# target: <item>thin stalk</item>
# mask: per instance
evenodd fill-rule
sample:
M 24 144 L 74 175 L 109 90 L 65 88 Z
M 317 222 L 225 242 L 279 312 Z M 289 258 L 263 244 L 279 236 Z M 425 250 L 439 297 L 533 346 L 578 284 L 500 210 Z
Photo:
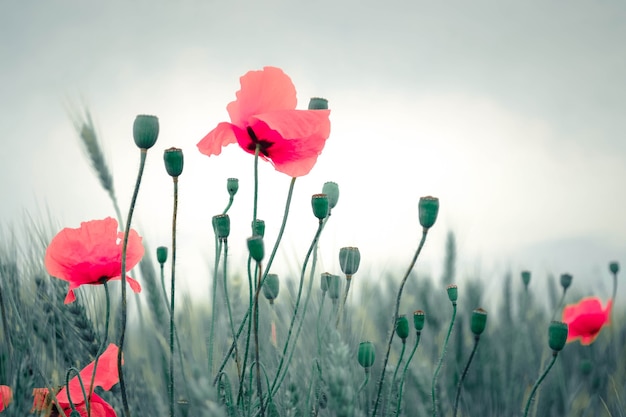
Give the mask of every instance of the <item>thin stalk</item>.
M 351 276 L 346 276 L 346 282 L 347 282 L 344 294 L 342 301 L 339 306 L 336 323 L 336 328 L 338 328 L 342 317 L 344 312 L 345 305 L 347 301 L 348 294 L 351 284 L 351 280 L 352 276 L 350 275 Z
M 110 296 L 107 282 L 103 280 L 103 284 L 105 292 L 105 327 L 104 336 L 102 340 L 101 344 L 96 357 L 94 361 L 94 366 L 92 375 L 89 387 L 89 394 L 87 398 L 87 411 L 88 417 L 91 417 L 91 408 L 90 403 L 92 395 L 94 388 L 94 382 L 100 355 L 102 355 L 107 345 L 107 341 L 109 328 L 110 316 Z
M 440 372 L 446 352 L 448 343 L 452 330 L 455 320 L 457 310 L 457 306 L 455 301 L 452 302 L 453 308 L 453 313 L 443 346 L 442 351 L 435 372 L 433 376 L 431 389 L 433 413 L 433 417 L 437 417 L 436 394 L 436 384 L 439 372 Z
M 174 417 L 174 393 L 175 389 L 174 372 L 174 342 L 175 326 L 174 322 L 175 310 L 175 276 L 176 254 L 176 226 L 178 203 L 178 177 L 173 177 L 174 194 L 173 205 L 172 228 L 172 251 L 171 274 L 170 313 L 170 332 L 169 345 L 170 349 L 169 374 L 169 389 L 170 411 L 170 417 Z
M 457 390 L 455 400 L 453 413 L 453 417 L 457 417 L 458 405 L 461 393 L 462 385 L 474 356 L 477 349 L 478 343 L 480 339 L 480 335 L 475 335 L 475 342 L 467 363 L 463 371 L 457 387 Z
M 378 407 L 384 381 L 385 373 L 390 353 L 392 343 L 395 333 L 395 327 L 399 314 L 400 302 L 403 290 L 410 273 L 411 272 L 424 245 L 428 233 L 428 229 L 424 228 L 422 234 L 422 236 L 417 249 L 409 266 L 402 280 L 398 291 L 393 319 L 389 339 L 387 345 L 387 349 L 378 384 L 378 391 L 372 415 L 372 417 L 375 417 Z
M 325 290 L 322 294 L 322 298 L 320 304 L 316 324 L 317 346 L 318 357 L 321 357 L 321 351 L 322 337 L 320 332 L 320 328 L 321 316 L 322 315 L 326 292 Z
M 238 374 L 238 378 L 241 378 L 242 371 L 241 368 L 238 351 L 236 336 L 229 297 L 228 293 L 227 276 L 227 265 L 228 247 L 228 243 L 227 239 L 224 239 L 223 248 L 224 246 L 223 272 L 223 283 L 225 296 L 229 319 L 230 326 L 235 346 L 234 353 L 235 351 L 235 358 Z
M 554 321 L 557 314 L 560 310 L 561 310 L 567 290 L 568 289 L 564 289 L 561 297 L 556 307 L 551 318 L 551 321 Z
M 404 354 L 406 349 L 406 341 L 404 340 L 403 339 L 402 344 L 401 352 L 400 354 L 397 366 L 395 368 L 394 372 L 389 389 L 389 396 L 388 394 L 387 404 L 391 404 L 391 400 L 395 383 L 397 376 L 398 371 L 402 363 Z M 383 414 L 386 415 L 385 411 Z
M 399 416 L 400 414 L 401 405 L 403 393 L 403 387 L 407 372 L 408 368 L 417 349 L 420 341 L 421 336 L 421 332 L 417 330 L 416 335 L 416 341 L 414 346 L 405 365 L 401 378 L 398 393 L 398 399 L 396 407 L 396 416 Z
M 365 377 L 363 381 L 358 388 L 357 392 L 357 396 L 361 393 L 368 383 L 370 378 L 370 368 L 365 368 Z
M 258 300 L 261 287 L 261 273 L 262 269 L 259 261 L 258 280 L 257 287 L 255 292 L 254 307 L 254 331 L 255 353 L 257 387 L 257 394 L 259 399 L 260 407 L 260 413 L 261 417 L 265 416 L 264 415 L 264 406 L 262 390 L 260 360 L 259 344 L 258 333 L 259 315 L 258 306 Z
M 120 320 L 120 333 L 117 363 L 120 387 L 123 405 L 123 417 L 131 417 L 126 390 L 124 375 L 122 367 L 122 361 L 127 319 L 127 306 L 126 283 L 126 263 L 128 239 L 133 214 L 136 203 L 147 156 L 147 149 L 140 149 L 140 162 L 139 169 L 132 197 L 123 238 L 121 269 L 121 294 L 122 298 Z
M 553 356 L 548 366 L 536 382 L 533 387 L 526 404 L 524 411 L 524 417 L 527 417 L 530 407 L 531 403 L 536 392 L 539 386 L 545 378 L 557 359 L 558 353 L 557 351 L 553 351 Z
M 80 385 L 82 391 L 83 399 L 87 398 L 85 387 L 81 376 L 79 371 L 74 367 L 70 367 L 66 373 L 66 389 L 69 403 L 72 410 L 78 412 L 74 403 L 71 397 L 71 391 L 69 385 L 70 380 L 70 376 L 72 372 L 76 373 L 76 377 Z M 87 404 L 88 409 L 89 411 L 89 404 Z
M 217 281 L 220 257 L 221 257 L 221 247 L 222 241 L 218 239 L 217 234 L 215 237 L 215 256 L 212 291 L 212 308 L 210 324 L 208 350 L 208 361 L 209 375 L 211 375 L 213 371 L 214 336 L 215 330 L 215 323 L 217 312 Z M 216 377 L 221 373 L 222 367 Z
M 243 387 L 245 375 L 246 366 L 249 352 L 249 348 L 252 328 L 251 323 L 253 322 L 248 319 L 248 323 L 245 347 L 243 359 L 243 365 L 242 367 L 243 371 L 240 377 L 238 394 L 237 401 L 238 405 L 242 399 L 243 401 Z M 249 254 L 247 265 L 247 270 L 249 290 L 249 308 L 252 308 L 254 301 L 253 278 L 251 268 L 251 257 Z M 237 335 L 233 335 L 233 347 L 235 344 L 235 340 L 237 340 L 239 333 Z M 249 316 L 245 315 L 241 325 L 242 327 L 246 320 L 246 318 Z M 256 275 L 256 269 L 255 271 L 255 277 Z M 258 268 L 258 264 L 256 267 Z

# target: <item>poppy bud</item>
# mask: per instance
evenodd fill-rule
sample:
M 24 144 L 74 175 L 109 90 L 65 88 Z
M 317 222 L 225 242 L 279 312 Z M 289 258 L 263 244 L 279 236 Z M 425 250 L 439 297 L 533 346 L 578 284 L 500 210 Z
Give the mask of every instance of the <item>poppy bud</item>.
M 268 273 L 266 277 L 263 286 L 263 293 L 266 299 L 270 300 L 270 304 L 273 304 L 279 293 L 279 278 L 277 274 Z
M 257 235 L 247 238 L 247 244 L 249 251 L 251 257 L 257 262 L 261 262 L 264 256 L 264 249 L 263 238 Z
M 166 149 L 164 153 L 164 160 L 166 169 L 169 175 L 176 178 L 182 173 L 183 167 L 183 155 L 182 150 L 178 148 L 172 147 L 173 148 Z
M 339 196 L 339 190 L 338 185 L 334 182 L 325 182 L 322 188 L 322 193 L 328 195 L 329 205 L 330 209 L 334 208 L 338 202 Z
M 168 248 L 164 246 L 161 246 L 157 247 L 156 252 L 157 259 L 160 264 L 164 264 L 167 260 L 168 254 Z
M 370 368 L 374 364 L 375 358 L 375 349 L 374 344 L 370 341 L 364 341 L 359 344 L 357 359 L 359 364 L 364 368 Z
M 560 277 L 560 282 L 565 292 L 568 289 L 572 282 L 573 277 L 569 274 L 562 274 Z
M 345 247 L 340 249 L 339 257 L 340 265 L 342 272 L 350 279 L 353 274 L 357 272 L 359 267 L 360 261 L 360 253 L 358 247 Z
M 551 321 L 549 328 L 549 345 L 551 349 L 555 352 L 562 350 L 565 345 L 567 339 L 568 333 L 568 326 L 566 323 L 558 321 Z
M 70 414 L 70 417 L 81 417 L 80 413 L 76 410 L 72 410 Z
M 483 308 L 478 308 L 473 311 L 471 318 L 471 330 L 474 335 L 478 337 L 484 330 L 486 326 L 487 317 L 487 313 Z
M 610 272 L 615 275 L 616 274 L 619 272 L 619 263 L 617 262 L 610 262 L 609 267 Z
M 329 210 L 329 200 L 327 194 L 313 194 L 311 201 L 313 213 L 317 219 L 322 220 L 328 216 Z
M 331 278 L 331 274 L 327 272 L 325 272 L 321 274 L 321 280 L 320 287 L 323 293 L 327 293 L 325 292 L 329 289 L 329 285 Z
M 314 97 L 310 99 L 310 101 L 308 107 L 309 110 L 327 110 L 328 108 L 328 100 L 323 98 L 315 97 Z
M 214 230 L 218 238 L 222 240 L 227 239 L 229 235 L 230 231 L 230 217 L 226 214 L 221 214 L 213 217 L 213 224 Z
M 341 292 L 341 280 L 339 275 L 330 275 L 328 285 L 328 289 L 329 297 L 333 300 L 338 300 L 340 296 Z
M 452 284 L 447 286 L 446 290 L 449 298 L 452 303 L 456 303 L 456 302 L 458 298 L 458 290 L 457 285 Z
M 140 149 L 149 149 L 155 144 L 159 133 L 159 124 L 157 116 L 145 115 L 137 115 L 133 125 L 133 137 L 136 144 Z
M 421 310 L 416 310 L 414 313 L 413 318 L 414 326 L 415 330 L 419 333 L 423 329 L 425 322 L 425 312 Z
M 234 197 L 238 190 L 239 186 L 239 180 L 236 178 L 228 178 L 227 181 L 227 190 L 229 194 L 230 197 Z
M 406 339 L 409 335 L 409 325 L 408 320 L 405 315 L 402 315 L 397 318 L 395 332 L 396 330 L 396 335 L 401 338 L 403 343 L 404 343 Z
M 424 229 L 428 229 L 432 227 L 437 219 L 439 207 L 439 202 L 438 198 L 428 196 L 420 198 L 418 206 L 419 218 L 420 224 Z
M 521 274 L 522 281 L 525 287 L 526 288 L 527 288 L 531 279 L 531 272 L 529 271 L 522 271 Z
M 265 229 L 265 223 L 263 220 L 257 219 L 252 222 L 252 229 L 253 235 L 258 236 L 264 237 Z

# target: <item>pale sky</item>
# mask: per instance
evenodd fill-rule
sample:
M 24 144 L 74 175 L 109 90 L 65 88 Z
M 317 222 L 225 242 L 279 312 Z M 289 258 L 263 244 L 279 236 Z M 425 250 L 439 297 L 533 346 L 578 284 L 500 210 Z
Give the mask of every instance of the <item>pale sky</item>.
M 238 269 L 237 256 L 243 256 L 251 217 L 252 157 L 231 144 L 218 158 L 199 154 L 195 144 L 219 122 L 228 120 L 226 105 L 235 98 L 241 74 L 270 65 L 282 68 L 294 80 L 301 109 L 311 96 L 327 97 L 331 110 L 331 135 L 312 173 L 298 180 L 283 250 L 275 265 L 277 273 L 294 276 L 317 226 L 308 202 L 327 180 L 338 182 L 342 194 L 321 243 L 321 270 L 338 271 L 337 250 L 344 245 L 361 247 L 363 279 L 378 279 L 384 271 L 404 271 L 420 237 L 416 206 L 420 196 L 431 195 L 441 198 L 441 212 L 417 268 L 438 278 L 447 231 L 457 233 L 460 277 L 479 276 L 497 295 L 504 270 L 531 269 L 538 281 L 548 274 L 573 273 L 575 286 L 587 286 L 594 295 L 609 297 L 611 283 L 607 270 L 608 261 L 617 260 L 626 268 L 625 180 L 626 176 L 626 48 L 626 6 L 623 2 L 489 1 L 458 2 L 406 1 L 244 1 L 240 2 L 119 0 L 106 2 L 5 0 L 0 3 L 0 108 L 2 224 L 21 224 L 25 212 L 41 217 L 48 209 L 62 226 L 78 227 L 80 222 L 115 215 L 82 153 L 66 107 L 89 105 L 111 165 L 123 213 L 127 212 L 140 154 L 132 139 L 132 123 L 137 114 L 157 114 L 162 129 L 156 146 L 151 149 L 133 224 L 152 247 L 169 244 L 172 187 L 162 163 L 163 150 L 174 145 L 183 149 L 186 167 L 180 179 L 178 274 L 190 288 L 205 290 L 214 248 L 209 219 L 226 205 L 225 178 L 238 177 L 242 185 L 232 210 L 231 269 Z M 274 240 L 290 179 L 262 163 L 259 217 L 268 222 L 268 245 Z

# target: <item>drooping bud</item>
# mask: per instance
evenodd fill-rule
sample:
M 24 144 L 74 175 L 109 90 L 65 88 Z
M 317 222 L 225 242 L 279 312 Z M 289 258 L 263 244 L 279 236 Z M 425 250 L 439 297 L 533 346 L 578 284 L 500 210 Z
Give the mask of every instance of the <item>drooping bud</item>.
M 313 213 L 315 217 L 321 220 L 325 219 L 328 215 L 329 211 L 329 200 L 327 194 L 313 194 L 311 201 Z
M 339 197 L 339 190 L 338 185 L 334 182 L 325 182 L 322 188 L 322 193 L 328 195 L 329 205 L 330 209 L 332 209 L 337 205 Z
M 236 178 L 228 178 L 227 181 L 227 190 L 230 197 L 234 197 L 237 192 L 239 188 L 239 180 Z
M 453 284 L 452 285 L 448 285 L 446 289 L 448 296 L 449 300 L 453 303 L 457 303 L 456 302 L 458 298 L 458 289 L 457 285 Z
M 328 293 L 329 297 L 333 300 L 338 300 L 341 294 L 341 279 L 339 275 L 331 275 L 329 279 L 328 288 Z
M 230 231 L 230 219 L 228 214 L 221 214 L 213 217 L 213 224 L 214 230 L 218 239 L 223 240 L 228 238 Z
M 416 310 L 413 315 L 413 319 L 414 327 L 417 332 L 421 332 L 424 326 L 425 322 L 425 312 L 421 310 Z
M 370 341 L 364 341 L 359 344 L 357 359 L 359 364 L 364 368 L 370 368 L 374 364 L 375 360 L 375 349 L 374 344 Z
M 564 291 L 566 291 L 569 287 L 571 284 L 573 279 L 572 275 L 568 274 L 562 274 L 560 277 L 560 283 L 563 288 Z
M 257 262 L 261 262 L 264 256 L 264 247 L 263 238 L 257 235 L 247 238 L 247 244 L 249 251 L 251 257 Z
M 555 352 L 562 350 L 565 345 L 567 339 L 568 333 L 568 326 L 566 323 L 558 321 L 551 321 L 549 328 L 549 345 L 551 349 Z
M 531 278 L 531 272 L 529 271 L 522 271 L 521 274 L 521 278 L 525 288 L 527 288 L 530 282 Z
M 252 229 L 253 235 L 264 237 L 265 229 L 265 223 L 262 219 L 257 219 L 252 222 Z
M 310 99 L 310 101 L 308 107 L 309 110 L 327 110 L 328 108 L 328 100 L 324 98 L 316 97 L 314 97 Z
M 168 253 L 168 248 L 164 246 L 158 246 L 156 250 L 157 261 L 161 264 L 163 264 L 167 261 Z
M 345 275 L 349 280 L 353 274 L 357 272 L 360 264 L 360 250 L 356 247 L 344 247 L 340 249 L 339 258 L 341 270 Z
M 263 293 L 265 298 L 269 300 L 270 304 L 273 304 L 279 293 L 280 286 L 279 283 L 279 278 L 277 274 L 268 273 L 265 279 L 263 286 Z
M 616 274 L 619 272 L 619 263 L 615 261 L 611 262 L 610 261 L 609 268 L 610 272 L 615 275 Z
M 164 160 L 166 169 L 169 175 L 176 178 L 182 173 L 183 169 L 184 162 L 182 150 L 178 148 L 172 147 L 164 151 Z
M 396 335 L 401 338 L 403 343 L 404 343 L 406 339 L 409 335 L 409 323 L 407 318 L 406 315 L 401 315 L 397 318 L 396 322 L 396 326 L 395 331 L 396 331 Z
M 483 308 L 478 308 L 473 311 L 471 318 L 471 330 L 474 335 L 479 336 L 484 330 L 486 326 L 487 317 L 487 313 Z
M 157 116 L 147 115 L 137 115 L 133 125 L 133 137 L 136 144 L 140 149 L 149 149 L 156 143 L 159 132 L 159 124 Z
M 424 229 L 428 229 L 432 227 L 437 219 L 439 208 L 439 199 L 431 196 L 427 196 L 425 197 L 421 197 L 418 204 L 419 220 L 421 225 Z

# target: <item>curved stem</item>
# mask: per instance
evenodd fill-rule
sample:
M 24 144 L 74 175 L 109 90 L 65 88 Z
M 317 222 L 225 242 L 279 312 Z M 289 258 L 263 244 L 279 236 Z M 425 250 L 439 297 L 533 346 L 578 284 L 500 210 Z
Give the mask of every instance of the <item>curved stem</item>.
M 211 375 L 213 371 L 214 336 L 215 332 L 215 323 L 217 312 L 217 289 L 218 271 L 221 252 L 221 247 L 222 241 L 218 239 L 217 234 L 215 237 L 215 256 L 212 291 L 212 308 L 209 334 L 208 359 L 209 375 Z M 222 370 L 223 366 L 217 374 L 216 380 Z
M 229 199 L 229 201 L 227 205 L 223 211 L 222 214 L 227 214 L 232 205 L 234 200 L 234 196 L 230 196 Z
M 239 358 L 238 351 L 236 336 L 229 297 L 228 293 L 227 276 L 227 265 L 228 247 L 228 243 L 227 239 L 224 239 L 223 248 L 224 246 L 223 272 L 223 283 L 225 296 L 229 319 L 229 322 L 233 338 L 233 342 L 235 343 L 234 354 L 235 352 L 235 360 L 237 368 L 238 374 L 238 378 L 242 378 L 241 377 L 242 372 Z
M 174 417 L 174 393 L 175 389 L 174 374 L 174 342 L 175 326 L 174 322 L 175 310 L 175 276 L 176 254 L 176 226 L 178 202 L 178 177 L 173 177 L 174 195 L 172 225 L 172 251 L 171 274 L 170 315 L 170 331 L 169 346 L 170 344 L 169 383 L 170 417 Z
M 475 342 L 467 363 L 463 371 L 457 387 L 457 390 L 454 404 L 453 417 L 457 417 L 458 405 L 459 401 L 463 382 L 467 374 L 470 365 L 477 349 L 478 343 L 480 339 L 480 336 L 475 336 Z
M 364 368 L 365 372 L 365 378 L 358 388 L 357 392 L 357 396 L 360 394 L 368 383 L 370 378 L 370 368 Z
M 82 391 L 83 399 L 87 398 L 85 387 L 81 376 L 79 371 L 74 367 L 70 367 L 66 373 L 66 389 L 69 403 L 72 411 L 77 411 L 76 407 L 71 397 L 71 391 L 69 386 L 70 380 L 70 373 L 75 372 L 79 383 Z M 87 403 L 87 408 L 89 411 L 89 403 Z
M 524 412 L 524 417 L 527 417 L 530 407 L 531 403 L 536 392 L 539 386 L 545 378 L 557 359 L 558 353 L 559 352 L 553 351 L 553 357 L 548 366 L 536 382 L 533 387 L 526 404 Z
M 453 313 L 443 346 L 441 355 L 438 362 L 435 372 L 433 376 L 431 390 L 432 397 L 433 417 L 436 417 L 437 413 L 436 398 L 436 384 L 439 372 L 440 372 L 442 365 L 446 352 L 449 339 L 455 320 L 457 309 L 456 302 L 452 301 L 453 309 Z
M 140 164 L 134 190 L 132 197 L 123 238 L 121 268 L 121 294 L 122 298 L 120 320 L 120 331 L 119 346 L 117 362 L 123 406 L 123 415 L 127 417 L 131 416 L 126 390 L 124 376 L 122 366 L 122 361 L 127 319 L 127 306 L 126 283 L 126 263 L 128 239 L 132 218 L 138 195 L 147 155 L 147 149 L 140 149 Z
M 418 347 L 421 336 L 421 332 L 417 330 L 416 335 L 416 341 L 414 346 L 405 365 L 401 378 L 399 387 L 398 392 L 398 399 L 396 409 L 396 416 L 399 416 L 400 414 L 401 405 L 403 392 L 403 387 L 406 376 L 407 371 L 409 366 L 416 351 Z
M 387 345 L 387 349 L 378 384 L 378 390 L 372 416 L 375 417 L 380 399 L 386 368 L 388 362 L 391 346 L 395 333 L 395 325 L 397 321 L 402 292 L 410 273 L 411 272 L 424 245 L 428 233 L 428 229 L 424 228 L 420 242 L 412 260 L 402 280 L 397 296 L 395 308 L 390 335 Z
M 94 366 L 92 376 L 90 382 L 89 389 L 89 393 L 87 399 L 87 413 L 88 417 L 92 416 L 91 415 L 91 408 L 90 403 L 92 395 L 94 388 L 94 382 L 98 364 L 100 356 L 105 351 L 108 336 L 110 317 L 110 296 L 107 282 L 103 280 L 103 284 L 105 291 L 105 327 L 104 336 L 102 340 L 101 344 L 96 357 L 94 361 Z
M 393 389 L 395 385 L 397 374 L 402 362 L 406 347 L 406 343 L 403 339 L 402 344 L 401 352 L 400 354 L 397 366 L 395 368 L 394 372 L 389 389 L 389 393 L 388 397 L 387 404 L 391 404 L 391 398 L 393 393 Z M 385 414 L 386 416 L 386 413 L 382 413 Z

